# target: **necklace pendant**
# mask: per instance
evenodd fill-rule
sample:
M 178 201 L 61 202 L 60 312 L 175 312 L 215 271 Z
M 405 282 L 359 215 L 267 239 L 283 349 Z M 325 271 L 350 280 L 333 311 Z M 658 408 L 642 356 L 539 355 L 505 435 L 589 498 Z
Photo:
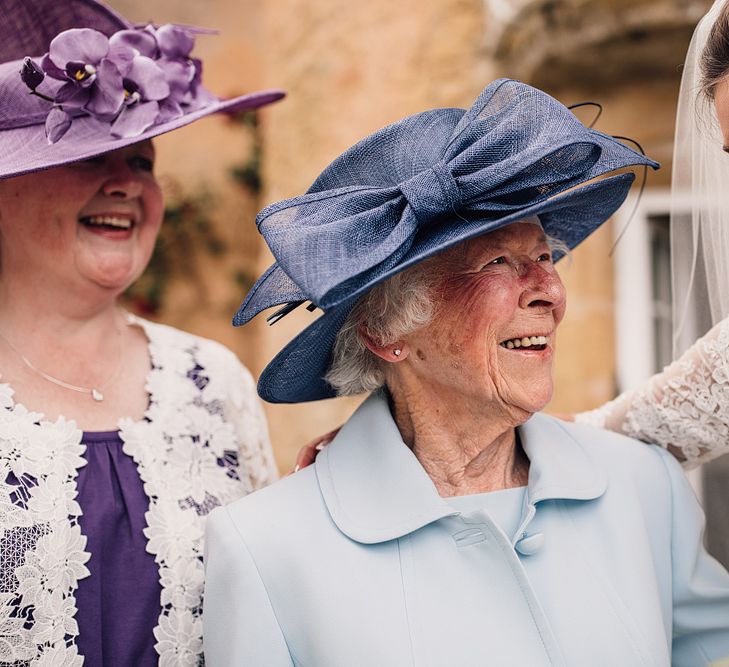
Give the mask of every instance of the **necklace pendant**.
M 102 393 L 98 390 L 92 387 L 91 391 L 91 395 L 94 401 L 100 402 L 104 400 L 104 397 Z

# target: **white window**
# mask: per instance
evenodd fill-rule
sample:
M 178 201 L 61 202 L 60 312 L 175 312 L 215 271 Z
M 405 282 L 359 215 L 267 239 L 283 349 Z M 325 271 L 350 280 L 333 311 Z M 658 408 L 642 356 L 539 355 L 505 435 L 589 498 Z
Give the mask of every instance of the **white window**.
M 616 307 L 617 382 L 619 392 L 636 387 L 672 360 L 672 346 L 669 214 L 670 196 L 667 190 L 646 191 L 636 206 L 636 197 L 632 195 L 613 218 L 614 239 L 617 243 L 614 252 Z

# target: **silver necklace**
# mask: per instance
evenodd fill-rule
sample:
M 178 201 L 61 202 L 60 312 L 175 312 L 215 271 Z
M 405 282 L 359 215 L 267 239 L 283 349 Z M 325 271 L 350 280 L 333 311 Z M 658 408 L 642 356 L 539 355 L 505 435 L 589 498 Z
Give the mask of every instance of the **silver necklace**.
M 60 387 L 80 393 L 89 394 L 94 401 L 98 402 L 102 402 L 104 398 L 103 390 L 115 381 L 121 372 L 124 356 L 124 337 L 119 330 L 120 341 L 119 362 L 113 374 L 102 384 L 95 387 L 83 387 L 71 384 L 53 376 L 35 367 L 30 360 L 17 349 L 1 332 L 0 337 L 19 357 L 26 366 L 32 371 L 44 379 Z

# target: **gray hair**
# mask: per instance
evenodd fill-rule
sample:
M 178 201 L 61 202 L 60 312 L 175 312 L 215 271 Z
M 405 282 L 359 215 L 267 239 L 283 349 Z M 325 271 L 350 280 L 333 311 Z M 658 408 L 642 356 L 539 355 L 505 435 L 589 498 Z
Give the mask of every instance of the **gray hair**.
M 432 258 L 391 277 L 377 286 L 359 300 L 350 313 L 336 337 L 333 349 L 332 363 L 324 379 L 336 390 L 338 396 L 351 396 L 376 390 L 385 384 L 384 362 L 366 347 L 362 339 L 362 332 L 380 347 L 390 345 L 430 323 L 435 315 L 437 303 L 434 290 L 440 283 L 441 274 Z M 571 257 L 569 247 L 559 239 L 547 236 L 547 241 L 553 253 Z
M 343 397 L 373 391 L 384 385 L 385 377 L 381 360 L 366 347 L 362 340 L 361 330 L 374 342 L 382 346 L 389 345 L 430 323 L 435 311 L 435 300 L 432 293 L 437 279 L 427 270 L 432 263 L 427 261 L 395 275 L 377 286 L 359 300 L 345 321 L 336 338 L 333 350 L 333 361 L 324 379 Z

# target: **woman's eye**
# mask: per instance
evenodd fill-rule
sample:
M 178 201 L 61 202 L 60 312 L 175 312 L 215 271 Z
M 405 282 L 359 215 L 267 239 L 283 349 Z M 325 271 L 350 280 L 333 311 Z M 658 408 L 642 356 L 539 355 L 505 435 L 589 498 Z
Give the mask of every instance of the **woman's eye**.
M 542 262 L 550 262 L 552 261 L 552 257 L 551 253 L 542 253 L 537 259 L 537 261 Z
M 154 161 L 151 159 L 144 156 L 136 156 L 130 159 L 130 166 L 135 169 L 146 172 L 152 172 L 154 169 Z
M 487 265 L 491 265 L 502 264 L 506 263 L 506 259 L 504 256 L 500 256 L 488 262 Z

